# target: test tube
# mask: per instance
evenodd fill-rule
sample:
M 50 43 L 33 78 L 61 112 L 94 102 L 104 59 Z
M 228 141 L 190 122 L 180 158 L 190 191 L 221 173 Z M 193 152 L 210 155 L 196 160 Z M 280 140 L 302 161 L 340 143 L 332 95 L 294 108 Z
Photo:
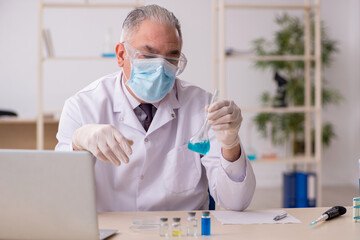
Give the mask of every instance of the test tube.
M 360 197 L 356 197 L 358 198 L 353 198 L 353 222 L 360 222 Z
M 359 175 L 359 194 L 360 192 L 360 158 L 358 161 Z

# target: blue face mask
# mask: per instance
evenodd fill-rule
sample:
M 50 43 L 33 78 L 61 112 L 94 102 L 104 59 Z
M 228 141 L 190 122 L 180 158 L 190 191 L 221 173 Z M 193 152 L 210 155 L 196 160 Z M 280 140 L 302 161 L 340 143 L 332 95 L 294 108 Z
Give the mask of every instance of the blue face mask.
M 145 102 L 152 103 L 158 102 L 164 98 L 170 91 L 173 87 L 175 80 L 176 73 L 178 68 L 164 59 L 160 58 L 152 58 L 150 59 L 131 59 L 131 74 L 129 79 L 127 80 L 126 85 L 130 88 L 137 98 Z

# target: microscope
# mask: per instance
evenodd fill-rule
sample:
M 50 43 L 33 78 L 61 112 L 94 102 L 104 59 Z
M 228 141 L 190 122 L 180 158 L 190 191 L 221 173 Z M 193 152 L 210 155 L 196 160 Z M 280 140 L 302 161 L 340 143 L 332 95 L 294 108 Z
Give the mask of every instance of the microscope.
M 288 81 L 277 72 L 275 72 L 274 80 L 276 81 L 277 85 L 277 89 L 276 94 L 274 99 L 274 103 L 273 107 L 287 107 L 286 96 L 286 85 Z

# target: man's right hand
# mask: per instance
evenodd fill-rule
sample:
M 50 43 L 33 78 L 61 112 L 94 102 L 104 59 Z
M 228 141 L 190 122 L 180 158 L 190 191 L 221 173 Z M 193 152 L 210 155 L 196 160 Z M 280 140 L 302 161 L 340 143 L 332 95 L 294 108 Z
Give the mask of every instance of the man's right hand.
M 125 163 L 128 163 L 129 161 L 128 155 L 131 155 L 132 153 L 131 145 L 133 145 L 133 141 L 126 138 L 117 130 L 114 126 L 106 124 L 88 124 L 79 128 L 74 132 L 72 141 L 73 149 L 76 150 L 86 150 L 90 152 L 97 158 L 105 162 L 111 162 L 118 167 L 121 163 L 120 160 Z

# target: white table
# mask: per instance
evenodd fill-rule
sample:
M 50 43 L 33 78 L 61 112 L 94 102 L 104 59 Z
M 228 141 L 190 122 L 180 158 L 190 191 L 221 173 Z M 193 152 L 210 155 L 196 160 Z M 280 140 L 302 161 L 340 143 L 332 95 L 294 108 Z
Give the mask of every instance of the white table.
M 360 240 L 360 223 L 354 223 L 352 220 L 352 207 L 347 207 L 347 213 L 344 215 L 317 225 L 310 227 L 309 223 L 317 218 L 329 208 L 309 208 L 283 209 L 298 219 L 303 223 L 297 224 L 262 224 L 240 225 L 222 225 L 213 215 L 211 221 L 211 229 L 212 235 L 209 237 L 200 236 L 196 237 L 186 237 L 186 224 L 187 212 L 179 211 L 149 212 L 127 212 L 105 213 L 99 214 L 99 224 L 100 228 L 118 229 L 118 233 L 108 240 L 125 239 L 125 240 L 140 239 L 144 239 L 148 240 L 157 239 L 214 239 L 225 240 L 230 239 L 243 240 L 266 240 L 270 239 L 283 240 L 308 240 L 312 239 L 317 240 L 321 239 L 332 240 Z M 133 219 L 150 218 L 156 219 L 160 217 L 169 217 L 169 225 L 171 225 L 173 217 L 181 217 L 182 231 L 182 237 L 176 238 L 171 236 L 167 238 L 160 237 L 158 231 L 135 231 L 130 228 L 133 224 Z M 201 213 L 199 210 L 196 214 L 198 221 L 198 232 L 201 233 Z

